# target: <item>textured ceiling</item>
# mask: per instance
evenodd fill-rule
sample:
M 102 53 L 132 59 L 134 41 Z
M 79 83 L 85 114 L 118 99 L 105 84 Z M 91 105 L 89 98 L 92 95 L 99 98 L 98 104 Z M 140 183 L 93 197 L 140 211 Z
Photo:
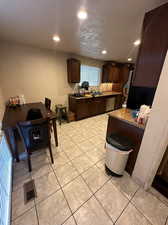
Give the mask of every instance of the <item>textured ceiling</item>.
M 168 1 L 161 0 L 82 0 L 4 0 L 0 0 L 0 38 L 4 40 L 10 40 L 44 48 L 53 49 L 68 52 L 99 59 L 126 61 L 128 56 L 136 58 L 137 48 L 133 47 L 133 41 L 140 37 L 140 32 L 145 11 L 146 12 Z M 76 14 L 81 7 L 84 7 L 88 13 L 88 19 L 82 22 L 77 19 Z M 52 41 L 53 34 L 59 34 L 61 41 L 60 43 L 56 44 Z M 101 52 L 104 48 L 108 51 L 107 55 L 102 55 Z

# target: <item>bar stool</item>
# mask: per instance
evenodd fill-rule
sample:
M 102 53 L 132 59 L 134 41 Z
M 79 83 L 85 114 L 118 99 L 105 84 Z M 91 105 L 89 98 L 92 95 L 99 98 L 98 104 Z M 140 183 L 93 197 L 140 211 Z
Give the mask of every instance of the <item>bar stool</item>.
M 59 122 L 59 125 L 61 125 L 62 120 L 65 118 L 67 121 L 67 110 L 66 106 L 62 105 L 63 104 L 59 104 L 55 106 L 55 110 L 57 115 L 57 118 Z

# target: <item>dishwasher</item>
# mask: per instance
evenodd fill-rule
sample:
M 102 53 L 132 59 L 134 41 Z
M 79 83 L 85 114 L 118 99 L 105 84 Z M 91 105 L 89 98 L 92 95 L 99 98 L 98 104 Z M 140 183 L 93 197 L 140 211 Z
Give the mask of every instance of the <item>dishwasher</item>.
M 111 98 L 107 98 L 106 103 L 106 112 L 114 110 L 115 101 L 115 97 L 109 97 Z

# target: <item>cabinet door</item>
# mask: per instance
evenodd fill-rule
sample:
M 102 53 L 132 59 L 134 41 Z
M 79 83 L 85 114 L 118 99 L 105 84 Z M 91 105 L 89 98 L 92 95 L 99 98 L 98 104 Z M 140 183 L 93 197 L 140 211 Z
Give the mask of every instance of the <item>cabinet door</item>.
M 79 83 L 80 81 L 80 61 L 76 59 L 68 59 L 67 61 L 67 65 L 68 81 L 70 83 Z
M 90 101 L 88 99 L 84 100 L 86 99 L 82 99 L 78 101 L 77 104 L 77 109 L 76 116 L 77 120 L 88 117 L 89 115 L 90 117 L 90 113 L 89 106 L 90 104 L 89 103 Z
M 110 82 L 109 81 L 109 70 L 110 72 L 109 67 L 108 65 L 103 65 L 102 72 L 102 83 Z
M 129 65 L 123 65 L 120 70 L 120 80 L 122 84 L 128 83 L 127 82 L 129 78 L 130 70 Z
M 91 102 L 90 100 L 90 104 L 89 108 L 90 114 L 89 112 L 90 116 L 92 116 L 97 115 L 105 112 L 105 99 L 100 97 L 95 97 L 97 98 L 93 98 Z
M 115 83 L 119 83 L 120 81 L 120 76 L 119 71 L 120 71 L 118 67 L 114 66 L 111 66 L 110 69 L 109 78 L 109 82 Z
M 149 12 L 145 15 L 145 17 L 143 25 L 141 45 L 140 48 L 137 61 L 136 68 L 133 79 L 133 86 L 146 87 L 157 87 L 161 71 L 165 57 L 168 47 L 168 31 L 167 27 L 168 15 L 168 4 L 164 4 L 164 5 Z
M 116 66 L 111 65 L 113 64 L 107 64 L 103 65 L 102 77 L 102 81 L 103 83 L 110 82 L 116 83 L 120 82 L 120 69 Z

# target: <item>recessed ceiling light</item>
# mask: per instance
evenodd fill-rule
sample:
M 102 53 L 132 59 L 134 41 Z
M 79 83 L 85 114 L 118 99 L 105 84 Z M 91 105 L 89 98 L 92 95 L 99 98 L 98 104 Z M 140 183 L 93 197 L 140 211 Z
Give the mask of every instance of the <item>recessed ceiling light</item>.
M 84 10 L 80 10 L 77 15 L 79 19 L 83 20 L 87 19 L 88 15 L 86 11 Z
M 102 54 L 107 54 L 107 51 L 106 50 L 102 50 Z
M 53 37 L 53 41 L 58 42 L 60 41 L 60 37 L 58 35 L 54 35 Z
M 135 41 L 134 44 L 136 46 L 140 45 L 141 42 L 139 38 L 138 40 Z
M 126 60 L 131 61 L 132 61 L 132 58 L 129 58 Z

